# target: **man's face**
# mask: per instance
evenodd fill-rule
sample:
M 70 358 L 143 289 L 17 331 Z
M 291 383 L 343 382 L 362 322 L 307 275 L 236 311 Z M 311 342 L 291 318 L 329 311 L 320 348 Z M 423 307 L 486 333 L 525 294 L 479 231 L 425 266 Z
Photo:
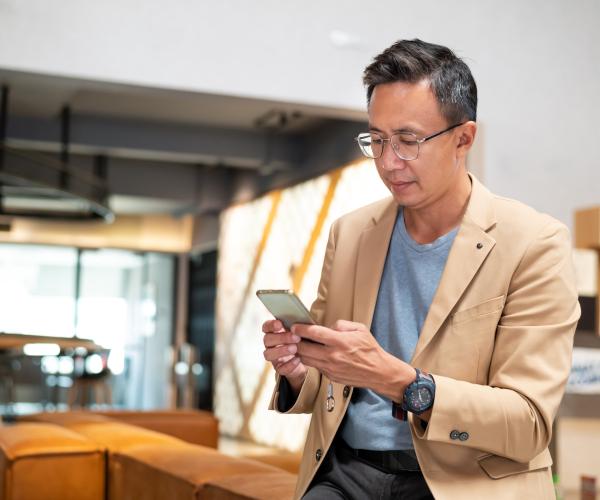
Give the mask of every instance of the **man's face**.
M 445 197 L 451 196 L 452 189 L 459 181 L 459 174 L 465 171 L 458 146 L 460 135 L 458 128 L 421 144 L 418 159 L 409 161 L 400 159 L 393 150 L 389 142 L 386 142 L 382 156 L 375 160 L 379 175 L 392 194 L 398 204 L 410 209 L 419 209 L 442 203 Z M 440 131 L 450 126 L 440 112 L 438 104 L 428 82 L 424 81 L 415 84 L 400 82 L 376 85 L 369 106 L 369 126 L 371 132 L 377 132 L 385 138 L 389 138 L 393 133 L 401 131 L 413 132 L 419 139 Z

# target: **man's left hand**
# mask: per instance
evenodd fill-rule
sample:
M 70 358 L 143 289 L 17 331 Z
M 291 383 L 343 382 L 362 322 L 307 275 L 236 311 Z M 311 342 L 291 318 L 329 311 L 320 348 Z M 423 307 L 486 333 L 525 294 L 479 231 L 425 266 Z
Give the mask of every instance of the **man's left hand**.
M 292 332 L 304 339 L 298 345 L 298 354 L 303 364 L 314 367 L 334 382 L 357 387 L 366 387 L 397 402 L 401 400 L 405 387 L 415 379 L 415 370 L 408 364 L 386 352 L 378 343 L 366 326 L 360 323 L 342 320 L 338 320 L 329 328 L 322 326 L 297 324 L 292 327 Z

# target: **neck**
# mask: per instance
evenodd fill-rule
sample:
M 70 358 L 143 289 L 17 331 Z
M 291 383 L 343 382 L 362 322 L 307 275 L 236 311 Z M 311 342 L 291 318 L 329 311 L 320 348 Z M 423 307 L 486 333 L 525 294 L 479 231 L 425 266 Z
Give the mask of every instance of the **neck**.
M 423 207 L 417 208 L 404 208 L 404 219 L 407 231 L 416 242 L 422 244 L 430 243 L 457 227 L 461 222 L 469 200 L 472 186 L 466 171 L 451 188 L 438 200 Z

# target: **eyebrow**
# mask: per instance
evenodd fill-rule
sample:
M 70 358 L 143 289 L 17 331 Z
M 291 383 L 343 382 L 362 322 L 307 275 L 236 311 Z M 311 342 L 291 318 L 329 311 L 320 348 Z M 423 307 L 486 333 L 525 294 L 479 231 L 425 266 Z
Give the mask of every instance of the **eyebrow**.
M 409 127 L 402 127 L 404 128 L 394 129 L 393 128 L 392 133 L 409 133 L 418 134 L 419 132 Z M 369 124 L 369 131 L 372 131 L 380 133 L 385 133 L 383 131 Z

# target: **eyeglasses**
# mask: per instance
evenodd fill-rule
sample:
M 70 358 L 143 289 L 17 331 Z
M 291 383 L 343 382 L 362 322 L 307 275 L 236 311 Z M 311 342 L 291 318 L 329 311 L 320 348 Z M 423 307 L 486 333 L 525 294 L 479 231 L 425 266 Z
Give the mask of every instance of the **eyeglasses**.
M 376 159 L 382 156 L 386 141 L 390 143 L 393 150 L 399 158 L 408 161 L 417 159 L 419 155 L 420 145 L 453 129 L 466 123 L 467 122 L 463 122 L 453 125 L 441 131 L 420 139 L 413 132 L 399 132 L 394 134 L 389 138 L 383 138 L 379 133 L 373 132 L 361 133 L 355 139 L 364 155 L 369 158 Z

